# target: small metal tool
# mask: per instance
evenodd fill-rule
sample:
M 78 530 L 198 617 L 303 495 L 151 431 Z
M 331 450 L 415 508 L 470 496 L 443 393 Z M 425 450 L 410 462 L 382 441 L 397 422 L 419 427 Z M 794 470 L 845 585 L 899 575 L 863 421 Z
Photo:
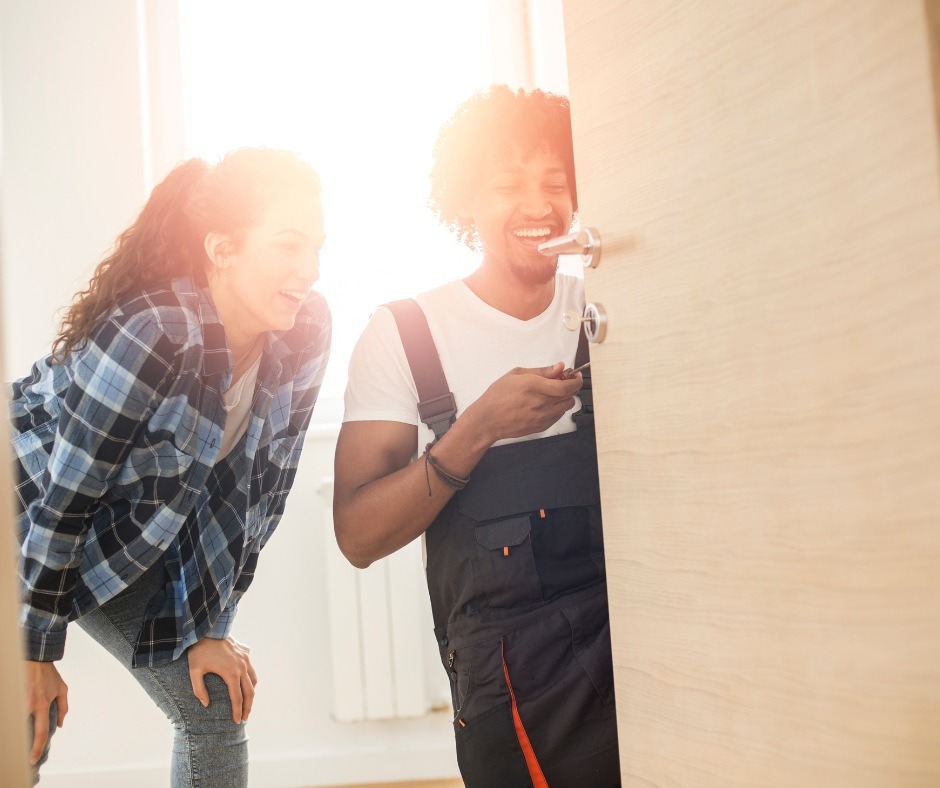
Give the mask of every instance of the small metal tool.
M 572 369 L 572 368 L 565 369 L 562 374 L 562 379 L 568 379 L 572 378 L 575 374 L 584 370 L 590 366 L 590 361 L 584 364 Z

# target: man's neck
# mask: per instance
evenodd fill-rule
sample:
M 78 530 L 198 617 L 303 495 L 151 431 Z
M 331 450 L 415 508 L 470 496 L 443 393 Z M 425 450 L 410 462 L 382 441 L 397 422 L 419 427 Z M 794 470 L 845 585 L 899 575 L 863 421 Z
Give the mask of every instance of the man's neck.
M 529 320 L 543 313 L 552 303 L 555 291 L 555 276 L 543 283 L 532 283 L 521 280 L 511 272 L 487 265 L 485 261 L 482 265 L 464 280 L 475 295 L 490 306 L 506 314 L 521 320 Z

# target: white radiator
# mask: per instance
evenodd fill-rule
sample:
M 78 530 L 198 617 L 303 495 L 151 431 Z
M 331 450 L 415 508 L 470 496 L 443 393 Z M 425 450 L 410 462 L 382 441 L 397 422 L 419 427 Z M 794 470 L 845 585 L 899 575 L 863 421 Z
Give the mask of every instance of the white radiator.
M 449 687 L 436 650 L 419 540 L 362 570 L 353 567 L 340 552 L 334 539 L 332 509 L 333 479 L 325 476 L 319 488 L 324 507 L 325 536 L 332 666 L 333 714 L 338 721 L 372 720 L 420 716 L 449 704 Z

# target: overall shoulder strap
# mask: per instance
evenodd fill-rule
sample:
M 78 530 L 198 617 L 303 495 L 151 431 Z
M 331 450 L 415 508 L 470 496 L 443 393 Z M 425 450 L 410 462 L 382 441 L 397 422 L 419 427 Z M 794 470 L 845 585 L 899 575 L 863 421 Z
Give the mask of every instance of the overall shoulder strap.
M 571 416 L 579 428 L 583 425 L 593 425 L 594 420 L 592 382 L 591 377 L 591 367 L 582 371 L 583 384 L 579 395 L 582 405 L 581 409 Z M 576 354 L 575 367 L 580 366 L 590 361 L 589 344 L 582 329 L 579 333 L 579 342 Z
M 575 367 L 580 366 L 590 361 L 589 344 L 583 329 L 579 331 L 579 341 L 576 353 L 575 363 Z M 588 375 L 582 375 L 585 377 L 589 376 L 589 369 L 584 371 L 588 373 Z
M 429 329 L 425 314 L 414 299 L 405 299 L 385 304 L 394 316 L 419 397 L 418 408 L 419 418 L 433 431 L 436 441 L 450 428 L 456 414 L 456 403 L 443 371 L 438 353 Z

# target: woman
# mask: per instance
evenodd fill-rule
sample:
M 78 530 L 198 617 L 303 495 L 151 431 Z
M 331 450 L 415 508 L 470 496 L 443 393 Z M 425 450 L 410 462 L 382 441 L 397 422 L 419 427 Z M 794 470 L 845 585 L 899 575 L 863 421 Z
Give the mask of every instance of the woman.
M 319 180 L 314 170 L 290 153 L 265 149 L 243 149 L 230 154 L 213 167 L 196 158 L 181 164 L 156 187 L 135 223 L 125 231 L 66 313 L 52 350 L 12 390 L 13 448 L 17 460 L 18 526 L 29 710 L 35 726 L 30 761 L 38 767 L 47 757 L 49 735 L 67 714 L 67 688 L 54 665 L 63 655 L 67 622 L 74 620 L 125 665 L 174 724 L 173 786 L 247 786 L 247 721 L 257 680 L 245 647 L 229 635 L 238 600 L 253 578 L 258 555 L 280 519 L 327 362 L 331 321 L 326 301 L 310 289 L 318 277 L 318 254 L 324 240 Z

